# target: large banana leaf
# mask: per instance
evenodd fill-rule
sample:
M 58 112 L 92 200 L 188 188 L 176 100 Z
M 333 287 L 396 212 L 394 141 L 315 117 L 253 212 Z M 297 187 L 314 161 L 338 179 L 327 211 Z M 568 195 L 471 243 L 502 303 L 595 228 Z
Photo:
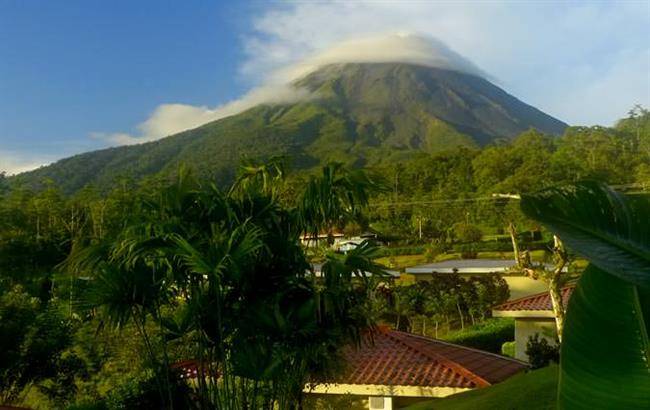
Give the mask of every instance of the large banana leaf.
M 558 404 L 562 409 L 650 409 L 650 349 L 648 339 L 650 315 L 650 201 L 643 197 L 628 198 L 599 183 L 582 183 L 575 186 L 548 189 L 532 196 L 522 196 L 521 208 L 528 216 L 541 222 L 557 235 L 574 251 L 589 259 L 591 264 L 580 280 L 570 300 L 563 332 Z
M 639 292 L 637 287 L 590 265 L 581 278 L 569 302 L 561 347 L 561 369 L 559 387 L 559 408 L 567 409 L 650 409 L 650 378 L 648 332 L 647 308 L 649 300 L 647 292 Z
M 587 182 L 575 186 L 552 188 L 533 195 L 522 195 L 521 208 L 530 217 L 545 225 L 562 239 L 568 247 L 590 260 L 593 264 L 610 273 L 640 286 L 650 287 L 650 205 L 646 198 L 629 199 L 599 183 Z

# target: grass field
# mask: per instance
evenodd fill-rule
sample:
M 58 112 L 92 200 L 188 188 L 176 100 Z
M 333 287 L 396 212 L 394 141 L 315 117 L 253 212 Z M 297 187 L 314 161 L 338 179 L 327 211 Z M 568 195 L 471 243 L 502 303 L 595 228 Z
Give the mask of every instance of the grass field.
M 407 407 L 408 410 L 538 410 L 550 410 L 556 408 L 557 385 L 558 379 L 558 367 L 555 365 L 512 377 L 504 382 L 489 387 L 455 395 L 447 398 L 434 400 L 420 403 Z

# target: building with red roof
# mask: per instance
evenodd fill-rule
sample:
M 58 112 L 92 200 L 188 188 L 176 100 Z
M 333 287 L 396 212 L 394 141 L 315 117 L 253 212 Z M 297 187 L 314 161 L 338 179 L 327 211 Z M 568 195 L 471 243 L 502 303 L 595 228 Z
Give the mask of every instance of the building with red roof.
M 413 334 L 382 328 L 370 337 L 359 347 L 346 347 L 343 352 L 345 366 L 342 372 L 336 376 L 307 386 L 305 391 L 314 394 L 363 396 L 368 403 L 368 408 L 375 410 L 388 410 L 420 400 L 446 396 L 498 383 L 528 368 L 527 364 L 518 360 Z
M 528 357 L 525 353 L 526 349 L 526 345 L 530 337 L 536 334 L 545 339 L 551 344 L 557 344 L 557 336 L 555 318 L 552 307 L 551 299 L 548 291 L 508 301 L 493 308 L 492 313 L 492 317 L 510 317 L 515 319 L 515 358 L 527 361 Z M 568 301 L 575 288 L 575 283 L 561 288 L 563 303 L 565 310 L 568 305 Z

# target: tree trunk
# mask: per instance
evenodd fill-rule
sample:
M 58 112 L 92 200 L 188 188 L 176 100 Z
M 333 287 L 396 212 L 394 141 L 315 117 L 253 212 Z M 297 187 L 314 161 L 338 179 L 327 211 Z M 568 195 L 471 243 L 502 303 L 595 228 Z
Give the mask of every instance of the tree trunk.
M 395 176 L 394 187 L 394 201 L 397 202 L 398 198 L 398 182 L 399 170 L 396 170 Z
M 426 336 L 426 317 L 423 316 L 422 325 L 422 335 L 425 336 Z
M 563 305 L 559 279 L 559 275 L 555 276 L 549 280 L 549 292 L 552 304 L 553 311 L 555 318 L 558 340 L 562 343 L 562 334 L 564 318 L 565 314 Z
M 435 338 L 438 338 L 438 331 L 439 323 L 437 319 L 435 322 Z
M 514 258 L 515 261 L 517 265 L 517 267 L 522 268 L 520 259 L 519 252 L 518 244 L 516 234 L 516 229 L 514 223 L 510 222 L 508 226 L 508 230 L 511 238 L 513 248 Z
M 460 317 L 461 325 L 461 329 L 464 329 L 464 317 L 461 310 L 460 305 L 459 303 L 456 304 L 458 312 Z
M 557 334 L 559 342 L 562 343 L 562 335 L 565 312 L 561 290 L 561 274 L 567 262 L 567 254 L 561 241 L 557 236 L 554 236 L 554 243 L 555 265 L 552 273 L 548 280 L 549 293 L 555 318 Z

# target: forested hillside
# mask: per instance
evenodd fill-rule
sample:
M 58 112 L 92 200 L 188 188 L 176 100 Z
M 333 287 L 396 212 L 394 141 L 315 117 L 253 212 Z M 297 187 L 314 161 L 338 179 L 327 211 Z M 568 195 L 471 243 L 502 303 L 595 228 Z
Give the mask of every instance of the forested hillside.
M 566 128 L 565 124 L 520 101 L 486 80 L 469 74 L 415 65 L 387 64 L 351 64 L 326 66 L 297 81 L 294 85 L 297 89 L 307 90 L 309 97 L 292 104 L 259 105 L 247 111 L 156 141 L 138 145 L 113 148 L 77 155 L 15 178 L 31 187 L 38 187 L 44 178 L 52 179 L 65 193 L 72 193 L 90 184 L 104 192 L 111 187 L 117 177 L 143 178 L 152 175 L 173 173 L 181 163 L 190 164 L 200 176 L 216 179 L 221 185 L 231 182 L 242 158 L 263 160 L 280 155 L 288 157 L 294 169 L 314 169 L 327 162 L 338 161 L 355 167 L 385 165 L 410 159 L 414 154 L 440 152 L 461 146 L 477 148 L 501 139 L 511 139 L 530 128 L 552 135 L 559 135 Z
M 623 186 L 626 190 L 641 190 L 650 188 L 650 113 L 639 109 L 635 115 L 620 121 L 616 127 L 570 127 L 560 138 L 528 130 L 510 141 L 502 140 L 482 148 L 462 147 L 431 153 L 420 152 L 403 161 L 390 161 L 366 169 L 384 179 L 385 191 L 371 196 L 369 213 L 359 223 L 396 237 L 418 238 L 421 227 L 423 243 L 444 236 L 453 225 L 460 222 L 476 224 L 491 229 L 503 229 L 508 221 L 523 219 L 517 208 L 505 200 L 492 198 L 492 193 L 521 193 L 532 192 L 551 185 L 592 179 Z M 91 230 L 96 237 L 118 230 L 143 198 L 153 194 L 170 179 L 164 174 L 141 179 L 126 177 L 117 178 L 105 192 L 92 185 L 67 196 L 65 187 L 45 178 L 42 182 L 45 189 L 37 190 L 16 181 L 1 180 L 0 229 L 2 271 L 11 272 L 28 262 L 17 262 L 14 258 L 32 258 L 27 249 L 54 256 L 53 264 L 46 264 L 48 269 L 66 253 L 70 243 L 67 239 L 78 229 Z M 294 170 L 286 175 L 279 194 L 285 203 L 294 203 L 307 178 L 313 172 Z M 43 258 L 34 258 L 36 270 Z M 191 170 L 195 164 L 191 163 L 186 166 Z M 18 269 L 15 274 L 26 274 Z

